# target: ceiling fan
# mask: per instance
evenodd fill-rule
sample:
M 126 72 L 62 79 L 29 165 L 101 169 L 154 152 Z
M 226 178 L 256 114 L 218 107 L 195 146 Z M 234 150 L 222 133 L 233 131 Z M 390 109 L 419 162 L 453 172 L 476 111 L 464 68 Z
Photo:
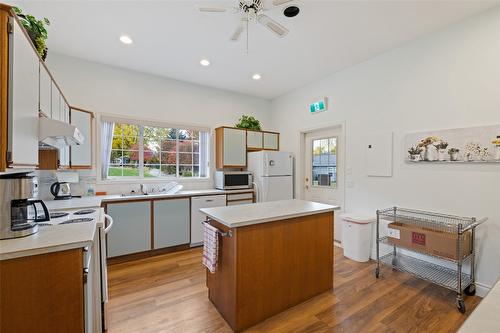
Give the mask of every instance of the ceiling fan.
M 256 22 L 266 27 L 278 37 L 283 37 L 289 33 L 289 30 L 273 19 L 263 13 L 268 8 L 265 8 L 262 0 L 240 0 L 237 7 L 230 8 L 222 6 L 212 6 L 198 5 L 198 11 L 205 13 L 221 13 L 229 11 L 227 10 L 232 10 L 233 14 L 241 14 L 241 24 L 236 29 L 229 39 L 232 41 L 238 41 L 245 29 L 247 33 L 247 52 L 248 50 L 248 27 L 250 22 Z M 280 6 L 294 0 L 273 0 L 272 3 L 275 6 Z

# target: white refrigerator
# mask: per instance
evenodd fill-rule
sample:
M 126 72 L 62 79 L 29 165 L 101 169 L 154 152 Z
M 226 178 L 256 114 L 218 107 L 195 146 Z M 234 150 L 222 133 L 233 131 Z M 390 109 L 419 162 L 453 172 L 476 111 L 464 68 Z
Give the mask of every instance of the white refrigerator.
M 254 181 L 256 186 L 257 198 L 257 202 L 262 202 L 293 199 L 293 157 L 292 153 L 275 151 L 261 151 L 248 153 L 248 170 L 253 173 Z

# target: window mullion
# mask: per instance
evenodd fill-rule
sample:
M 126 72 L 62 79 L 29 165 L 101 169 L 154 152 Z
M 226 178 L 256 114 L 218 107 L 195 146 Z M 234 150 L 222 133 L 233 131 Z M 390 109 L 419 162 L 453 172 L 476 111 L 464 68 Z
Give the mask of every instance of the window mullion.
M 139 156 L 139 176 L 140 178 L 144 178 L 144 139 L 143 141 L 144 128 L 145 127 L 141 126 L 139 128 L 139 148 L 138 152 Z
M 179 171 L 180 167 L 179 162 L 179 129 L 176 129 L 176 178 L 178 178 L 180 177 L 180 173 Z

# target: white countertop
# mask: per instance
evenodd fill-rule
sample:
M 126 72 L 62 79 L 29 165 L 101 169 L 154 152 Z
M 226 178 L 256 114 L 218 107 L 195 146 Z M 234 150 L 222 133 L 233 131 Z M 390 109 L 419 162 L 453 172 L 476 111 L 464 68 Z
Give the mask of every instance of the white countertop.
M 59 225 L 44 227 L 40 227 L 37 233 L 25 237 L 3 240 L 0 241 L 0 260 L 11 259 L 21 257 L 60 251 L 77 248 L 81 248 L 92 245 L 96 228 L 96 222 L 90 222 L 88 223 L 79 223 L 63 225 Z
M 92 222 L 47 226 L 39 226 L 38 232 L 28 236 L 12 239 L 0 240 L 0 260 L 3 260 L 66 250 L 70 249 L 86 247 L 92 245 L 97 227 L 103 227 L 104 223 L 104 209 L 99 207 L 99 211 L 95 212 L 92 216 L 96 219 Z
M 123 196 L 119 194 L 99 196 L 91 196 L 79 198 L 74 198 L 66 200 L 44 200 L 49 210 L 60 210 L 77 209 L 95 207 L 100 207 L 103 202 L 130 201 L 136 200 L 151 199 L 173 198 L 182 197 L 188 197 L 212 195 L 225 195 L 243 193 L 253 192 L 253 189 L 235 190 L 227 190 L 208 189 L 204 190 L 193 190 L 183 191 L 173 194 L 156 194 Z
M 251 225 L 304 216 L 334 211 L 341 207 L 301 200 L 293 199 L 291 200 L 286 200 L 243 205 L 200 209 L 200 211 L 215 220 L 225 225 L 230 228 L 234 228 Z
M 479 332 L 484 333 L 493 333 L 499 332 L 500 328 L 500 280 L 499 280 L 466 320 L 457 333 L 475 333 Z

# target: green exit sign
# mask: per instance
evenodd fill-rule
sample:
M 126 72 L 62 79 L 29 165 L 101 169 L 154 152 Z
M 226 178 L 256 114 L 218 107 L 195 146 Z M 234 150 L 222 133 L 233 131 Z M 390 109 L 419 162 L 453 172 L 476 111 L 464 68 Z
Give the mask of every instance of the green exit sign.
M 310 113 L 313 113 L 311 114 L 322 112 L 327 110 L 327 99 L 326 97 L 321 100 L 310 104 L 309 107 Z

